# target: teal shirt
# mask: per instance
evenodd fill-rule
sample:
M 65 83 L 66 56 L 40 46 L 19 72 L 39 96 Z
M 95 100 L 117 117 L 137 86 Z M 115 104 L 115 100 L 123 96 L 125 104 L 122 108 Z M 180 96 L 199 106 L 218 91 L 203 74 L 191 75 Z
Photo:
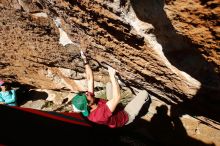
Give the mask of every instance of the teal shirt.
M 9 90 L 11 91 L 2 92 L 1 90 L 0 95 L 0 102 L 3 102 L 7 104 L 8 105 L 12 106 L 16 106 L 16 97 L 15 90 Z

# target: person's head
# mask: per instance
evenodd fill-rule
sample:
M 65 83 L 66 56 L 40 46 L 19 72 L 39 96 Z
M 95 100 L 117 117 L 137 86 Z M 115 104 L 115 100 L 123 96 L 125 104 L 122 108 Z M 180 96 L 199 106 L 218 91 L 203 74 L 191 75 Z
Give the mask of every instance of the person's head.
M 90 106 L 94 104 L 95 102 L 94 93 L 92 93 L 87 91 L 86 93 L 85 91 L 86 98 L 87 96 L 88 105 Z
M 4 81 L 1 80 L 0 83 L 1 91 L 6 91 L 10 90 L 10 86 Z
M 88 102 L 87 97 L 85 93 L 79 93 L 73 97 L 72 102 L 73 111 L 78 113 L 81 112 L 84 116 L 88 116 L 89 115 L 88 106 Z
M 5 82 L 2 80 L 0 80 L 0 86 L 2 86 Z

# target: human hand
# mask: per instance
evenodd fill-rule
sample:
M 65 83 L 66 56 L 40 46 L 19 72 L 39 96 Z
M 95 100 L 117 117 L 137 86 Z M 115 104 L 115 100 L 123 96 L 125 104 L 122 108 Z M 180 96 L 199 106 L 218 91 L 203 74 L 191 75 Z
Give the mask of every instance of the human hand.
M 56 26 L 59 28 L 61 27 L 61 19 L 57 17 L 54 21 Z
M 108 70 L 110 77 L 114 77 L 116 73 L 116 70 L 113 68 L 109 66 L 108 65 Z
M 80 53 L 82 58 L 85 64 L 86 62 L 87 64 L 87 59 L 83 51 L 81 49 Z
M 0 106 L 1 105 L 5 104 L 5 102 L 0 102 Z

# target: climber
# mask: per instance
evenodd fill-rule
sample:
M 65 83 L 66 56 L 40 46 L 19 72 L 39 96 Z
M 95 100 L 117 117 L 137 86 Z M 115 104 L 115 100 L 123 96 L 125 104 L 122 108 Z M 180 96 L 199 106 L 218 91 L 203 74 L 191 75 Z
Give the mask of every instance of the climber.
M 14 106 L 18 105 L 16 103 L 16 95 L 15 90 L 11 89 L 10 85 L 8 85 L 10 84 L 3 81 L 0 81 L 0 89 L 1 87 L 0 96 L 0 104 L 8 105 L 10 106 Z
M 97 98 L 95 98 L 94 93 L 94 82 L 93 73 L 90 67 L 86 57 L 82 51 L 81 52 L 81 56 L 83 60 L 85 66 L 86 76 L 88 83 L 88 90 L 85 92 L 80 92 L 76 95 L 73 97 L 72 102 L 73 111 L 76 112 L 80 112 L 91 121 L 99 124 L 106 125 L 111 128 L 121 127 L 128 124 L 132 122 L 138 114 L 141 109 L 141 108 L 146 102 L 150 102 L 150 99 L 148 93 L 144 90 L 138 93 L 136 97 L 124 107 L 120 106 L 119 102 L 120 102 L 121 97 L 120 92 L 120 88 L 117 80 L 115 76 L 116 76 L 116 72 L 113 68 L 109 67 L 108 66 L 108 70 L 110 78 L 112 85 L 113 98 L 109 100 L 108 101 L 103 99 Z

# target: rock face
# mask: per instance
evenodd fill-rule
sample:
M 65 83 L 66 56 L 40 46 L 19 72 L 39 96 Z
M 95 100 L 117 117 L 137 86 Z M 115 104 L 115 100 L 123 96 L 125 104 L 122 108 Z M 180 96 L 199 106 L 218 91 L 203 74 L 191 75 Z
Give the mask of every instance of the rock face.
M 108 64 L 115 68 L 119 73 L 122 81 L 128 86 L 144 89 L 164 102 L 169 105 L 179 105 L 179 107 L 187 109 L 195 109 L 192 114 L 207 117 L 218 122 L 220 121 L 216 116 L 219 111 L 218 105 L 216 103 L 220 101 L 219 97 L 220 89 L 220 82 L 219 27 L 219 4 L 217 0 L 184 0 L 180 1 L 174 0 L 141 0 L 137 1 L 131 0 L 117 0 L 111 1 L 95 0 L 91 1 L 87 0 L 66 1 L 62 0 L 17 0 L 0 0 L 0 77 L 5 80 L 9 80 L 16 84 L 20 84 L 39 88 L 57 90 L 69 88 L 73 90 L 78 90 L 84 88 L 76 81 L 84 78 L 83 74 L 84 70 L 82 63 L 79 56 L 79 49 L 85 50 L 90 59 L 90 62 L 95 73 L 95 81 L 108 82 L 105 65 Z
M 89 57 L 97 62 L 96 70 L 103 70 L 102 64 L 106 63 L 116 68 L 124 80 L 131 85 L 148 90 L 162 99 L 172 103 L 178 103 L 188 98 L 192 98 L 201 91 L 206 89 L 219 91 L 219 84 L 218 27 L 217 2 L 210 2 L 188 1 L 184 5 L 180 2 L 172 1 L 165 2 L 161 1 L 141 1 L 137 2 L 129 1 L 118 1 L 112 2 L 96 1 L 92 2 L 86 1 L 77 1 L 73 2 L 63 1 L 21 1 L 10 3 L 10 4 L 3 1 L 1 5 L 1 47 L 2 51 L 1 66 L 1 76 L 6 77 L 13 78 L 20 82 L 46 88 L 50 85 L 46 83 L 41 83 L 38 78 L 40 69 L 44 71 L 49 67 L 59 67 L 77 70 L 78 58 L 73 55 L 77 53 L 79 47 L 86 47 Z M 72 43 L 68 42 L 64 46 L 58 43 L 59 35 L 66 35 Z M 58 17 L 61 21 L 60 28 L 57 28 L 54 22 Z M 191 4 L 196 7 L 186 7 Z M 209 13 L 210 7 L 214 9 Z

